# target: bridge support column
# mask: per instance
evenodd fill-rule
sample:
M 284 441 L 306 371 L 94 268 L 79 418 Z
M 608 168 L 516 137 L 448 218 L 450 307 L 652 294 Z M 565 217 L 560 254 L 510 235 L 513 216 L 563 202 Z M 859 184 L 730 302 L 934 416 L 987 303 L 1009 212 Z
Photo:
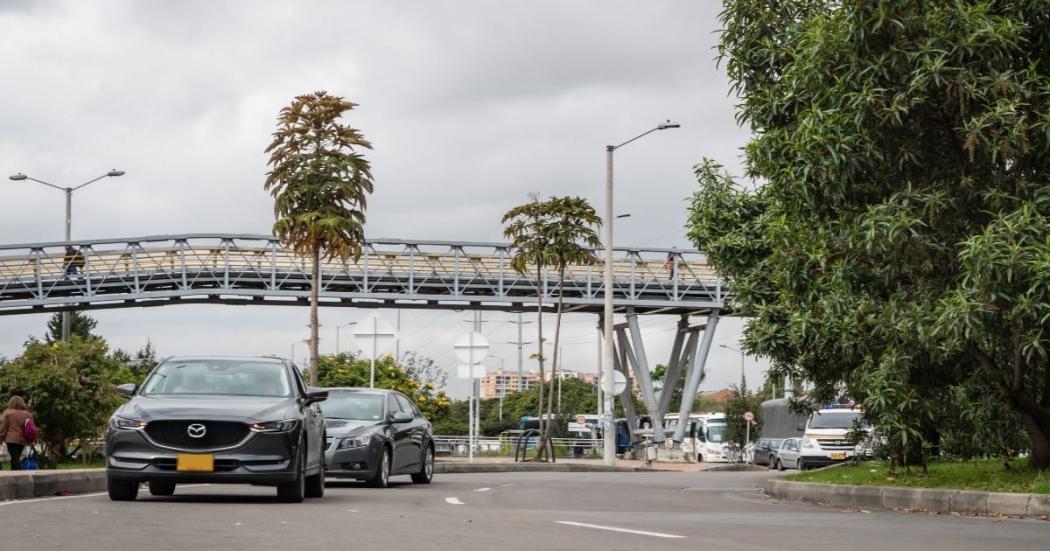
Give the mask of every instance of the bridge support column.
M 659 414 L 658 404 L 652 382 L 651 374 L 646 356 L 636 312 L 632 308 L 628 308 L 627 316 L 627 328 L 632 336 L 629 341 L 625 329 L 621 326 L 617 327 L 618 339 L 626 351 L 629 364 L 633 367 L 635 376 L 638 381 L 643 400 L 650 414 L 653 432 L 653 439 L 656 443 L 660 443 L 664 440 L 662 415 Z
M 679 408 L 679 422 L 672 437 L 675 442 L 681 442 L 688 424 L 688 417 L 698 388 L 704 377 L 706 361 L 710 350 L 712 341 L 719 319 L 718 310 L 713 310 L 708 316 L 702 340 L 699 349 L 691 360 L 687 373 L 686 382 L 683 390 L 682 401 Z

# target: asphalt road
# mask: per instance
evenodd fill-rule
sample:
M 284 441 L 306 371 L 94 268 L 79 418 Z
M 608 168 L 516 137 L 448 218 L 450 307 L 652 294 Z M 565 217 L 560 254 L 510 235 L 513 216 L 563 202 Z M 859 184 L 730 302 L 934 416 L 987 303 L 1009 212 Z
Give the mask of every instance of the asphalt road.
M 430 486 L 414 485 L 401 476 L 391 488 L 376 491 L 354 483 L 330 483 L 326 497 L 297 504 L 277 504 L 272 489 L 240 486 L 181 486 L 172 498 L 152 498 L 144 490 L 136 503 L 114 503 L 99 494 L 0 503 L 0 550 L 193 550 L 357 549 L 550 550 L 625 549 L 803 549 L 810 551 L 849 549 L 935 550 L 1047 549 L 1050 541 L 1050 521 L 944 516 L 910 513 L 848 511 L 766 499 L 755 490 L 769 474 L 752 472 L 649 473 L 515 473 L 438 475 Z

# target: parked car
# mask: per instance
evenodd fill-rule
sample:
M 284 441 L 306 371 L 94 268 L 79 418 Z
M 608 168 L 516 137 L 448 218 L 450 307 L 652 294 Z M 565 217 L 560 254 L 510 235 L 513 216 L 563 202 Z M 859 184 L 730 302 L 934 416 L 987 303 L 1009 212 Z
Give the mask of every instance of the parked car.
M 358 388 L 330 388 L 328 400 L 322 405 L 327 427 L 326 457 L 327 477 L 362 479 L 374 487 L 387 487 L 390 476 L 408 474 L 415 483 L 429 484 L 433 478 L 435 447 L 430 422 L 422 415 L 410 399 L 398 392 L 389 390 Z
M 771 467 L 782 471 L 789 468 L 801 470 L 825 466 L 833 463 L 823 451 L 818 443 L 810 439 L 796 437 L 785 439 L 777 451 Z
M 328 392 L 307 387 L 298 369 L 288 361 L 271 357 L 195 356 L 169 358 L 153 369 L 139 390 L 130 384 L 118 387 L 119 392 L 130 399 L 109 420 L 106 442 L 108 496 L 117 502 L 136 499 L 140 483 L 147 482 L 152 496 L 171 496 L 179 483 L 239 483 L 276 486 L 279 500 L 300 503 L 304 497 L 324 496 L 324 418 L 317 404 L 325 399 Z
M 756 465 L 772 465 L 772 460 L 784 439 L 782 438 L 760 438 L 755 444 L 753 452 L 753 463 Z

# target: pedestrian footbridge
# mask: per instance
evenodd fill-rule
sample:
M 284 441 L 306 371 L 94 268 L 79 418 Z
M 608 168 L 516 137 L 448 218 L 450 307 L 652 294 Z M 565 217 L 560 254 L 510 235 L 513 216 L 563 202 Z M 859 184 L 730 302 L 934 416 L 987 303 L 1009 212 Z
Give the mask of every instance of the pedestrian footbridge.
M 273 236 L 232 234 L 187 234 L 81 241 L 71 243 L 81 254 L 73 274 L 66 253 L 67 242 L 0 245 L 0 316 L 74 309 L 81 310 L 203 303 L 270 305 L 302 305 L 310 298 L 310 261 L 284 247 Z M 557 297 L 557 277 L 551 270 L 538 277 L 533 269 L 523 276 L 509 267 L 513 251 L 506 243 L 377 239 L 369 240 L 359 261 L 324 260 L 321 269 L 321 306 L 468 309 L 518 311 L 535 306 L 541 296 L 548 305 Z M 624 247 L 615 250 L 613 299 L 618 312 L 659 313 L 685 315 L 707 313 L 721 309 L 726 291 L 699 250 Z M 565 311 L 601 313 L 604 290 L 602 264 L 571 267 L 565 279 Z

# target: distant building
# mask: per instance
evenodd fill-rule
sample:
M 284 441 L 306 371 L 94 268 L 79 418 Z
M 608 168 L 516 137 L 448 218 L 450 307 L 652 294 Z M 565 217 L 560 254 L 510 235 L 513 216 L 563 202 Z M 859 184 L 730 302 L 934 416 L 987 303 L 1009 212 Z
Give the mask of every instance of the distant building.
M 537 384 L 539 379 L 538 375 L 534 373 L 526 373 L 519 379 L 517 371 L 499 370 L 487 373 L 481 378 L 480 385 L 480 395 L 481 399 L 486 399 L 497 398 L 521 390 L 526 390 Z
M 597 373 L 593 372 L 582 372 L 564 369 L 563 369 L 556 372 L 561 379 L 576 379 L 589 384 L 597 384 L 599 381 L 599 377 Z M 545 381 L 550 381 L 555 377 L 555 373 L 548 372 L 544 374 Z

